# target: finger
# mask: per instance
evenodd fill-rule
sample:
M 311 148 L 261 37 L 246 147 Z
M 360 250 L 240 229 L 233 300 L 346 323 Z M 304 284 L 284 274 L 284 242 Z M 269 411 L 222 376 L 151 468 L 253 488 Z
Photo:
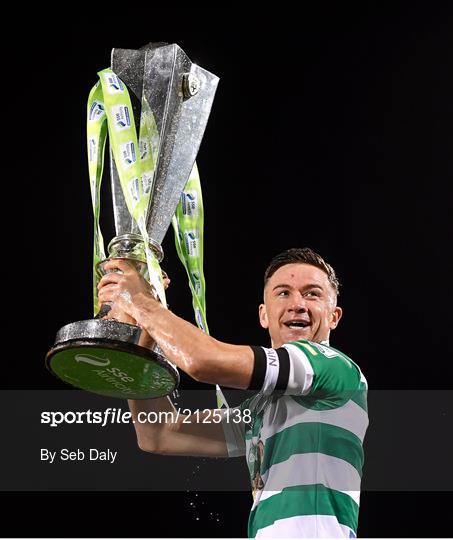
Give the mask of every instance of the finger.
M 167 289 L 171 282 L 171 281 L 168 275 L 165 271 L 161 269 L 162 276 L 164 289 Z
M 105 286 L 100 290 L 98 294 L 98 298 L 101 303 L 109 302 L 113 302 L 117 298 L 119 291 L 119 287 L 115 284 L 110 284 Z
M 115 303 L 116 295 L 105 295 L 107 296 L 102 296 L 98 297 L 99 304 L 103 306 L 104 305 L 108 305 L 112 306 L 116 304 Z
M 137 322 L 131 316 L 126 313 L 121 309 L 117 307 L 117 304 L 113 304 L 112 308 L 108 315 L 112 318 L 113 318 L 119 322 L 131 324 L 135 324 Z
M 100 280 L 98 284 L 98 290 L 110 284 L 118 284 L 122 277 L 122 276 L 116 273 L 112 272 L 109 273 L 104 275 Z
M 115 283 L 111 283 L 104 285 L 102 288 L 102 293 L 105 294 L 109 292 L 110 291 L 114 291 L 118 292 L 120 289 L 119 284 Z M 98 292 L 101 293 L 101 291 Z
M 107 271 L 108 270 L 115 270 L 115 269 L 123 271 L 124 273 L 126 272 L 134 269 L 133 267 L 127 260 L 117 258 L 119 259 L 111 259 L 107 261 L 104 265 L 104 269 Z

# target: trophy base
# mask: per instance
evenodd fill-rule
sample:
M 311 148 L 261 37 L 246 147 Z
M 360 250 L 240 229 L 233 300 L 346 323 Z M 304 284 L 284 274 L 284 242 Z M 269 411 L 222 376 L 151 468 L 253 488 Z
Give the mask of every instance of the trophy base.
M 124 399 L 143 399 L 163 397 L 172 393 L 179 385 L 179 375 L 177 370 L 162 356 L 156 352 L 138 345 L 137 343 L 141 330 L 135 326 L 111 320 L 92 320 L 69 323 L 58 332 L 56 343 L 46 356 L 46 366 L 56 377 L 73 386 L 99 395 Z

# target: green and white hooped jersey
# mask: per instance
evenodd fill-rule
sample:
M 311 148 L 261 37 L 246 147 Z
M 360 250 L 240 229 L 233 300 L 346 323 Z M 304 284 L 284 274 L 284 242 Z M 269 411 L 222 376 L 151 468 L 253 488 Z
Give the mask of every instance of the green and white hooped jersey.
M 327 345 L 301 340 L 276 349 L 263 349 L 270 364 L 275 365 L 275 358 L 280 359 L 280 372 L 285 369 L 285 384 L 282 390 L 281 376 L 276 375 L 273 384 L 268 374 L 262 391 L 242 403 L 237 409 L 250 411 L 250 423 L 222 422 L 230 457 L 246 455 L 254 496 L 248 527 L 248 537 L 355 537 L 357 530 L 362 469 L 364 460 L 362 444 L 368 424 L 367 403 L 367 383 L 358 366 L 343 353 Z M 225 418 L 234 414 L 231 410 L 223 412 Z M 277 377 L 280 389 L 275 391 Z

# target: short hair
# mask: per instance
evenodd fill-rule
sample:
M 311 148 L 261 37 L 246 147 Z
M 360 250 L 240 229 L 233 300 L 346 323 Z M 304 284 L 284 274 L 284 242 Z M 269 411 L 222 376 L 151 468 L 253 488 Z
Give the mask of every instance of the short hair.
M 328 280 L 338 297 L 339 291 L 340 283 L 332 266 L 329 265 L 318 253 L 307 247 L 304 248 L 291 248 L 277 255 L 272 259 L 265 272 L 264 277 L 264 286 L 265 286 L 274 273 L 281 267 L 288 264 L 300 263 L 314 266 L 322 270 L 327 274 Z

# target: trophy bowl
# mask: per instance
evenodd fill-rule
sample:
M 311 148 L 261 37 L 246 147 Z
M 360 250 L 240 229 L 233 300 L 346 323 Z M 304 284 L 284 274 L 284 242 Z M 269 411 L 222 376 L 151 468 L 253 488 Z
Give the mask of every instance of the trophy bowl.
M 142 399 L 162 397 L 173 392 L 179 384 L 179 375 L 177 369 L 156 351 L 139 345 L 141 329 L 137 326 L 112 320 L 92 319 L 67 324 L 58 331 L 54 346 L 46 355 L 46 364 L 49 370 L 61 380 L 78 388 L 104 396 L 128 399 Z
M 71 385 L 103 396 L 134 399 L 142 399 L 162 397 L 173 392 L 179 384 L 179 374 L 176 368 L 159 353 L 156 345 L 153 350 L 139 345 L 142 331 L 138 326 L 111 319 L 103 319 L 108 313 L 110 306 L 102 305 L 97 318 L 75 322 L 65 325 L 58 331 L 54 345 L 46 357 L 46 366 L 58 378 Z M 100 276 L 105 274 L 103 266 L 107 260 L 116 259 L 130 260 L 146 280 L 148 270 L 142 237 L 137 234 L 125 234 L 113 239 L 108 246 L 109 258 L 97 264 L 97 271 Z M 150 246 L 159 262 L 163 259 L 162 247 L 156 242 L 150 240 Z

